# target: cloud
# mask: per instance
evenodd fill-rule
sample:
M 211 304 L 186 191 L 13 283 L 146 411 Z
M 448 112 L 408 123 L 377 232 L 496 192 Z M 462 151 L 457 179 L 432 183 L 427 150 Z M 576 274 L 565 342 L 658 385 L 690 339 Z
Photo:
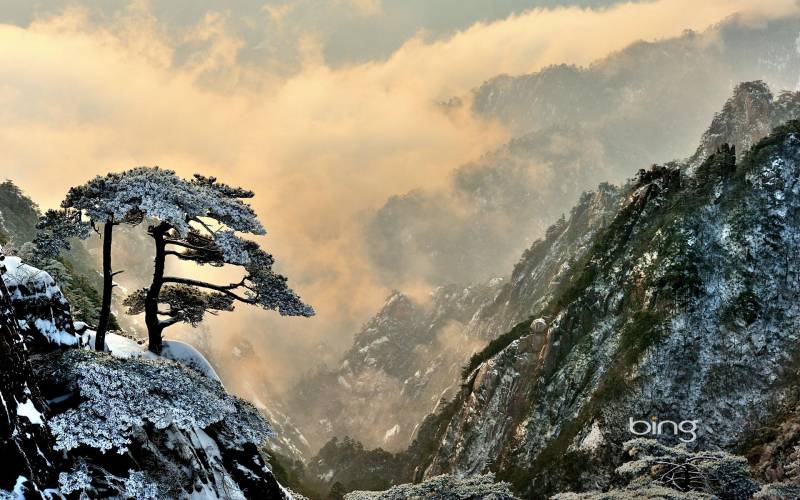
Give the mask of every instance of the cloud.
M 334 5 L 339 4 L 343 4 L 355 10 L 359 15 L 366 16 L 373 16 L 381 13 L 382 9 L 381 0 L 333 0 Z
M 444 40 L 426 42 L 421 36 L 411 39 L 386 60 L 332 68 L 321 57 L 322 46 L 307 36 L 299 70 L 287 76 L 269 71 L 272 66 L 252 55 L 245 63 L 238 56 L 242 41 L 229 29 L 223 14 L 209 13 L 202 22 L 174 36 L 139 5 L 99 25 L 78 8 L 35 21 L 28 27 L 0 25 L 0 147 L 4 154 L 3 176 L 14 179 L 45 208 L 56 204 L 69 187 L 97 174 L 139 165 L 161 165 L 185 175 L 200 171 L 256 190 L 255 206 L 270 233 L 264 241 L 301 295 L 319 311 L 317 318 L 288 320 L 253 311 L 232 313 L 211 322 L 212 329 L 241 331 L 260 338 L 275 379 L 290 379 L 318 358 L 295 354 L 313 352 L 320 340 L 337 347 L 325 350 L 329 356 L 350 343 L 346 335 L 378 307 L 387 291 L 367 260 L 359 222 L 391 197 L 421 186 L 432 188 L 446 184 L 453 169 L 504 143 L 508 135 L 496 124 L 482 122 L 465 112 L 443 113 L 438 101 L 463 93 L 498 73 L 525 73 L 555 62 L 588 63 L 638 39 L 676 35 L 686 28 L 701 28 L 739 10 L 756 17 L 776 17 L 796 10 L 793 0 L 713 0 L 706 2 L 662 0 L 643 4 L 626 4 L 599 11 L 576 8 L 536 10 L 493 23 L 475 25 Z

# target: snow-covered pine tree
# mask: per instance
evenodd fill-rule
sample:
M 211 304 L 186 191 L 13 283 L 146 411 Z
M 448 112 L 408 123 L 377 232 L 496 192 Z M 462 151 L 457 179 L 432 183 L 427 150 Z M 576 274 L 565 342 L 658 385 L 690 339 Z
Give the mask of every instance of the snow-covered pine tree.
M 123 189 L 126 174 L 111 173 L 104 176 L 97 176 L 85 184 L 71 188 L 62 202 L 60 210 L 49 210 L 41 217 L 37 227 L 38 232 L 34 242 L 36 249 L 34 254 L 37 261 L 45 261 L 56 258 L 62 250 L 70 250 L 69 240 L 73 238 L 85 239 L 91 234 L 90 227 L 102 236 L 103 246 L 103 286 L 101 308 L 96 328 L 95 349 L 103 351 L 105 344 L 105 335 L 110 323 L 113 280 L 114 272 L 111 266 L 113 227 L 122 223 L 137 225 L 143 220 L 143 214 L 139 209 L 137 199 L 129 197 L 129 190 Z
M 122 173 L 123 183 L 118 187 L 149 221 L 148 233 L 153 239 L 155 247 L 154 275 L 150 287 L 133 292 L 125 301 L 129 314 L 144 313 L 151 351 L 161 353 L 163 329 L 180 322 L 197 325 L 207 312 L 232 311 L 236 302 L 250 304 L 291 316 L 312 316 L 315 312 L 288 287 L 286 278 L 272 270 L 274 259 L 255 242 L 241 237 L 236 232 L 263 235 L 265 231 L 252 208 L 242 200 L 254 197 L 252 191 L 220 183 L 214 178 L 197 175 L 190 181 L 180 178 L 173 171 L 157 168 L 141 167 Z M 216 284 L 201 280 L 164 274 L 167 255 L 200 265 L 240 267 L 245 273 L 240 280 L 227 284 Z

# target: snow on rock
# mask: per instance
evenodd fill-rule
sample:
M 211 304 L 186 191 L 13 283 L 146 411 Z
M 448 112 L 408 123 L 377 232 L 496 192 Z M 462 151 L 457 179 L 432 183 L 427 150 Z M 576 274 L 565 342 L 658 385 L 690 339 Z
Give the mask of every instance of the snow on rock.
M 164 340 L 162 354 L 158 355 L 150 352 L 143 343 L 126 336 L 110 332 L 106 334 L 105 350 L 116 357 L 124 358 L 164 359 L 174 361 L 194 370 L 211 379 L 220 382 L 220 378 L 211 364 L 199 350 L 187 343 L 175 340 Z M 84 334 L 84 343 L 89 349 L 94 349 L 96 332 L 88 329 Z
M 10 296 L 12 300 L 25 299 L 38 299 L 40 298 L 51 299 L 60 295 L 60 290 L 49 273 L 23 263 L 20 257 L 12 256 L 6 256 L 2 262 L 6 269 L 2 277 L 9 291 Z
M 44 421 L 42 415 L 36 408 L 31 399 L 26 399 L 24 403 L 17 403 L 17 415 L 23 417 L 27 418 L 32 424 L 37 425 L 43 425 Z
M 64 493 L 80 491 L 92 497 L 114 494 L 132 498 L 199 498 L 207 499 L 286 498 L 257 448 L 273 435 L 271 426 L 252 405 L 226 392 L 219 381 L 177 362 L 161 358 L 148 359 L 140 353 L 135 355 L 134 341 L 116 336 L 109 345 L 123 348 L 129 357 L 120 357 L 84 349 L 54 352 L 37 360 L 37 370 L 49 391 L 62 393 L 49 394 L 52 413 L 49 423 L 55 439 L 55 448 L 62 451 L 72 465 L 70 471 L 61 474 L 59 482 Z
M 0 470 L 0 498 L 25 498 L 25 494 L 31 492 L 30 498 L 35 498 L 40 486 L 49 485 L 53 480 L 53 466 L 57 463 L 56 456 L 52 449 L 52 441 L 42 414 L 45 405 L 28 358 L 28 352 L 17 328 L 18 324 L 10 298 L 11 293 L 0 279 L 0 366 L 3 372 L 0 381 L 0 454 L 3 458 L 3 466 Z
M 594 421 L 588 434 L 580 441 L 579 449 L 585 451 L 594 451 L 601 447 L 604 443 L 603 435 L 598 423 L 599 422 Z
M 209 361 L 194 347 L 184 342 L 175 340 L 167 340 L 163 342 L 163 347 L 161 356 L 166 359 L 172 360 L 194 369 L 212 380 L 220 381 L 220 378 Z
M 386 431 L 385 435 L 384 436 L 384 442 L 388 442 L 398 435 L 400 428 L 399 424 L 395 424 L 393 427 Z
M 24 263 L 17 256 L 5 256 L 0 263 L 2 267 L 2 278 L 8 290 L 19 328 L 32 347 L 39 349 L 45 349 L 51 346 L 74 346 L 79 344 L 80 338 L 75 332 L 69 305 L 55 281 L 49 273 Z
M 800 244 L 800 220 L 787 215 L 800 212 L 800 123 L 788 121 L 738 160 L 739 151 L 723 145 L 693 170 L 688 163 L 644 170 L 624 191 L 624 201 L 606 228 L 584 243 L 592 246 L 575 275 L 558 278 L 572 284 L 561 296 L 548 300 L 550 318 L 544 340 L 525 334 L 492 353 L 470 375 L 450 409 L 444 431 L 435 437 L 438 450 L 424 475 L 481 473 L 496 464 L 503 464 L 505 477 L 529 477 L 521 492 L 525 495 L 554 493 L 564 483 L 576 488 L 608 488 L 617 455 L 608 453 L 630 436 L 627 419 L 653 415 L 663 420 L 698 422 L 697 438 L 689 447 L 736 449 L 750 433 L 774 418 L 776 409 L 793 404 L 792 394 L 784 389 L 798 353 L 800 325 L 800 264 L 794 251 Z M 563 459 L 571 451 L 579 454 L 586 467 L 570 472 Z M 748 133 L 757 140 L 762 128 L 743 126 L 740 142 L 748 145 Z M 529 307 L 531 296 L 509 297 L 512 308 Z M 678 436 L 668 432 L 658 438 L 677 443 Z M 529 265 L 524 257 L 519 269 Z
M 289 499 L 292 495 L 277 483 L 258 447 L 273 435 L 271 426 L 252 405 L 226 392 L 211 364 L 194 347 L 179 341 L 165 341 L 163 356 L 156 356 L 135 340 L 113 333 L 107 333 L 107 348 L 114 356 L 93 351 L 95 332 L 82 322 L 73 323 L 68 304 L 51 275 L 21 262 L 17 256 L 0 259 L 0 341 L 14 344 L 0 350 L 0 364 L 14 376 L 0 379 L 0 410 L 4 411 L 10 435 L 3 437 L 2 455 L 17 465 L 0 470 L 0 498 L 60 498 L 64 495 L 86 498 L 134 498 L 148 500 L 167 498 L 222 499 L 268 498 Z M 33 371 L 26 357 L 27 345 L 35 349 Z M 49 411 L 45 414 L 39 387 L 43 388 Z M 23 328 L 24 340 L 16 328 Z

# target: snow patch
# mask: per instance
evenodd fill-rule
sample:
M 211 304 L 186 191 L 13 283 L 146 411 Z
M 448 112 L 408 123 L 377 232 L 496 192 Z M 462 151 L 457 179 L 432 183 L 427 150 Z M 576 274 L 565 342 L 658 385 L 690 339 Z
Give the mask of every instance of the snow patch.
M 41 414 L 35 407 L 31 399 L 27 399 L 24 403 L 17 403 L 17 415 L 23 417 L 27 418 L 32 424 L 37 425 L 43 425 L 44 422 Z
M 384 443 L 388 443 L 391 439 L 399 434 L 400 428 L 399 424 L 396 424 L 386 432 L 384 436 Z

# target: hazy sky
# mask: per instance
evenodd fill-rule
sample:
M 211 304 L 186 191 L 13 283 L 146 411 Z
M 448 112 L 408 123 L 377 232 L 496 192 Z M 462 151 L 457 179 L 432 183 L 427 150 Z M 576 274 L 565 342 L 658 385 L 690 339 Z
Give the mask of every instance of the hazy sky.
M 247 52 L 268 52 L 287 63 L 298 39 L 305 35 L 313 35 L 321 40 L 326 61 L 333 66 L 387 57 L 415 34 L 421 33 L 428 40 L 445 37 L 479 22 L 493 22 L 531 9 L 564 6 L 605 7 L 619 2 L 612 0 L 272 0 L 233 0 L 224 2 L 205 0 L 166 0 L 147 2 L 149 9 L 160 22 L 175 30 L 198 24 L 210 10 L 222 13 L 245 42 L 242 56 L 247 57 Z M 82 2 L 71 0 L 8 0 L 1 2 L 0 21 L 25 26 L 38 16 L 49 15 L 78 4 L 88 9 L 93 19 L 100 22 L 110 19 L 130 4 L 129 0 L 89 0 Z
M 137 2 L 99 1 L 85 2 L 2 2 L 0 25 L 0 177 L 12 178 L 43 207 L 55 206 L 70 186 L 81 183 L 93 175 L 140 165 L 161 165 L 187 176 L 197 171 L 254 189 L 254 204 L 269 232 L 264 240 L 297 291 L 319 311 L 314 319 L 279 319 L 272 314 L 242 310 L 209 323 L 221 339 L 229 329 L 262 334 L 275 377 L 296 375 L 297 364 L 291 354 L 310 349 L 321 340 L 346 349 L 350 334 L 378 308 L 389 290 L 376 279 L 364 252 L 360 221 L 392 196 L 415 188 L 442 185 L 455 168 L 501 145 L 509 136 L 499 125 L 478 120 L 467 112 L 445 113 L 437 103 L 451 96 L 461 95 L 499 73 L 527 73 L 555 63 L 587 64 L 637 40 L 674 36 L 689 28 L 701 30 L 735 12 L 746 12 L 745 20 L 783 16 L 798 9 L 794 0 L 668 0 L 620 4 L 598 10 L 575 7 L 522 12 L 538 2 L 461 0 L 431 1 L 317 0 L 286 3 L 190 1 Z M 404 287 L 425 289 L 426 283 L 406 283 Z

